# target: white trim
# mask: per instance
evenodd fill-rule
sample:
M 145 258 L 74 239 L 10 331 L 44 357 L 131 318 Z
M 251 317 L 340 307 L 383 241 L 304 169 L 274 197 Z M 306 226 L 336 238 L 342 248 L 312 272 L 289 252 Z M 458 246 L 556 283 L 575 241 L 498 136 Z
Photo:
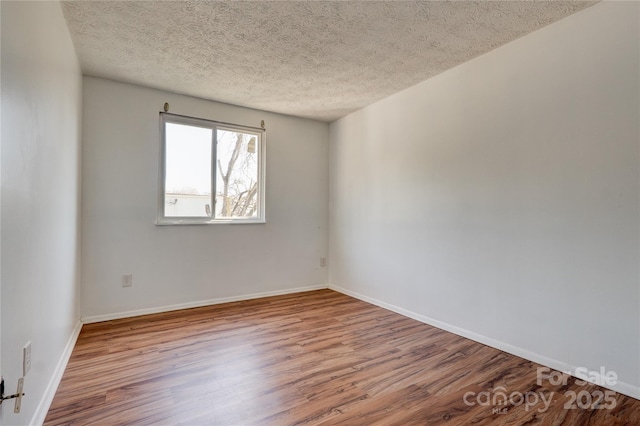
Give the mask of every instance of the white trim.
M 561 372 L 567 372 L 575 377 L 577 367 L 564 362 L 547 357 L 538 353 L 529 351 L 489 337 L 425 316 L 362 294 L 330 283 L 327 288 L 333 290 L 413 319 L 438 328 L 483 344 L 542 365 Z M 628 383 L 618 381 L 616 385 L 604 387 L 633 398 L 640 399 L 640 387 L 632 385 Z
M 52 376 L 42 397 L 29 424 L 32 425 L 41 425 L 43 424 L 47 414 L 55 395 L 79 335 L 82 327 L 82 321 L 77 321 Z
M 265 224 L 267 219 L 243 218 L 227 219 L 229 218 L 218 219 L 190 218 L 169 218 L 156 219 L 155 225 L 160 226 L 187 225 L 212 225 L 225 224 L 229 225 L 242 224 Z
M 219 298 L 171 305 L 120 312 L 108 314 L 89 316 L 82 318 L 82 322 L 86 324 L 145 315 L 172 311 L 213 305 L 225 303 L 241 301 L 267 297 L 282 295 L 326 289 L 328 285 L 316 285 L 312 286 L 294 288 L 244 295 Z

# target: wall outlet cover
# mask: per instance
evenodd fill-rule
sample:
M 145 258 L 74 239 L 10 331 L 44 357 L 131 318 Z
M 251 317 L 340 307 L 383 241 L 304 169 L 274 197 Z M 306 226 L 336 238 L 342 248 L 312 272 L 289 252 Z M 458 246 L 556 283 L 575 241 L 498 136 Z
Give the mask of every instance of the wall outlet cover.
M 132 287 L 133 281 L 132 283 L 133 277 L 133 275 L 131 274 L 124 274 L 126 275 L 122 275 L 122 287 Z

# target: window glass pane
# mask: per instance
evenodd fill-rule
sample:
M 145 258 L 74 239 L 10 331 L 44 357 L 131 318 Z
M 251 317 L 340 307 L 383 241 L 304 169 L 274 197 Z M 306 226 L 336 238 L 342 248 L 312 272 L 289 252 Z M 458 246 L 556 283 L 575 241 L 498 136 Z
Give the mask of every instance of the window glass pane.
M 211 165 L 212 129 L 172 123 L 166 123 L 165 130 L 166 143 L 165 148 L 165 217 L 204 217 L 211 216 Z
M 259 189 L 258 178 L 258 169 L 259 135 L 228 130 L 218 128 L 217 134 L 217 169 L 216 192 L 216 218 L 255 218 L 258 214 L 258 193 Z

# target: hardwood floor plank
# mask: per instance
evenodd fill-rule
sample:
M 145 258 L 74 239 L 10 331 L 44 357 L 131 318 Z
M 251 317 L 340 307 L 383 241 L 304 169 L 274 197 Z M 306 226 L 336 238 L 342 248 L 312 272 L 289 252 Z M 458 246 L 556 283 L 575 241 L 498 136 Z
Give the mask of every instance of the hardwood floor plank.
M 251 300 L 84 325 L 44 424 L 50 425 L 385 425 L 640 425 L 640 401 L 616 393 L 607 406 L 568 409 L 571 393 L 585 391 L 590 398 L 605 390 L 593 385 L 579 386 L 574 378 L 567 377 L 566 384 L 536 383 L 536 369 L 539 365 L 332 291 L 319 291 Z M 500 392 L 540 399 L 530 405 L 497 398 Z

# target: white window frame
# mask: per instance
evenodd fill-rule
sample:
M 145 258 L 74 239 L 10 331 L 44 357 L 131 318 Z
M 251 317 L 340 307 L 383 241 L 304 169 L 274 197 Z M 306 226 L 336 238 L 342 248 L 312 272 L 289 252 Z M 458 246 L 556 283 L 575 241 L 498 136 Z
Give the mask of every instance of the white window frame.
M 157 214 L 156 225 L 200 225 L 223 224 L 257 224 L 266 223 L 265 212 L 265 179 L 266 129 L 234 124 L 161 112 L 160 117 L 160 154 Z M 166 141 L 166 123 L 172 123 L 212 129 L 212 158 L 211 195 L 212 217 L 185 217 L 165 216 Z M 257 136 L 256 151 L 258 155 L 257 165 L 258 169 L 258 188 L 256 217 L 246 218 L 215 218 L 216 184 L 218 178 L 217 157 L 217 128 L 247 133 Z

